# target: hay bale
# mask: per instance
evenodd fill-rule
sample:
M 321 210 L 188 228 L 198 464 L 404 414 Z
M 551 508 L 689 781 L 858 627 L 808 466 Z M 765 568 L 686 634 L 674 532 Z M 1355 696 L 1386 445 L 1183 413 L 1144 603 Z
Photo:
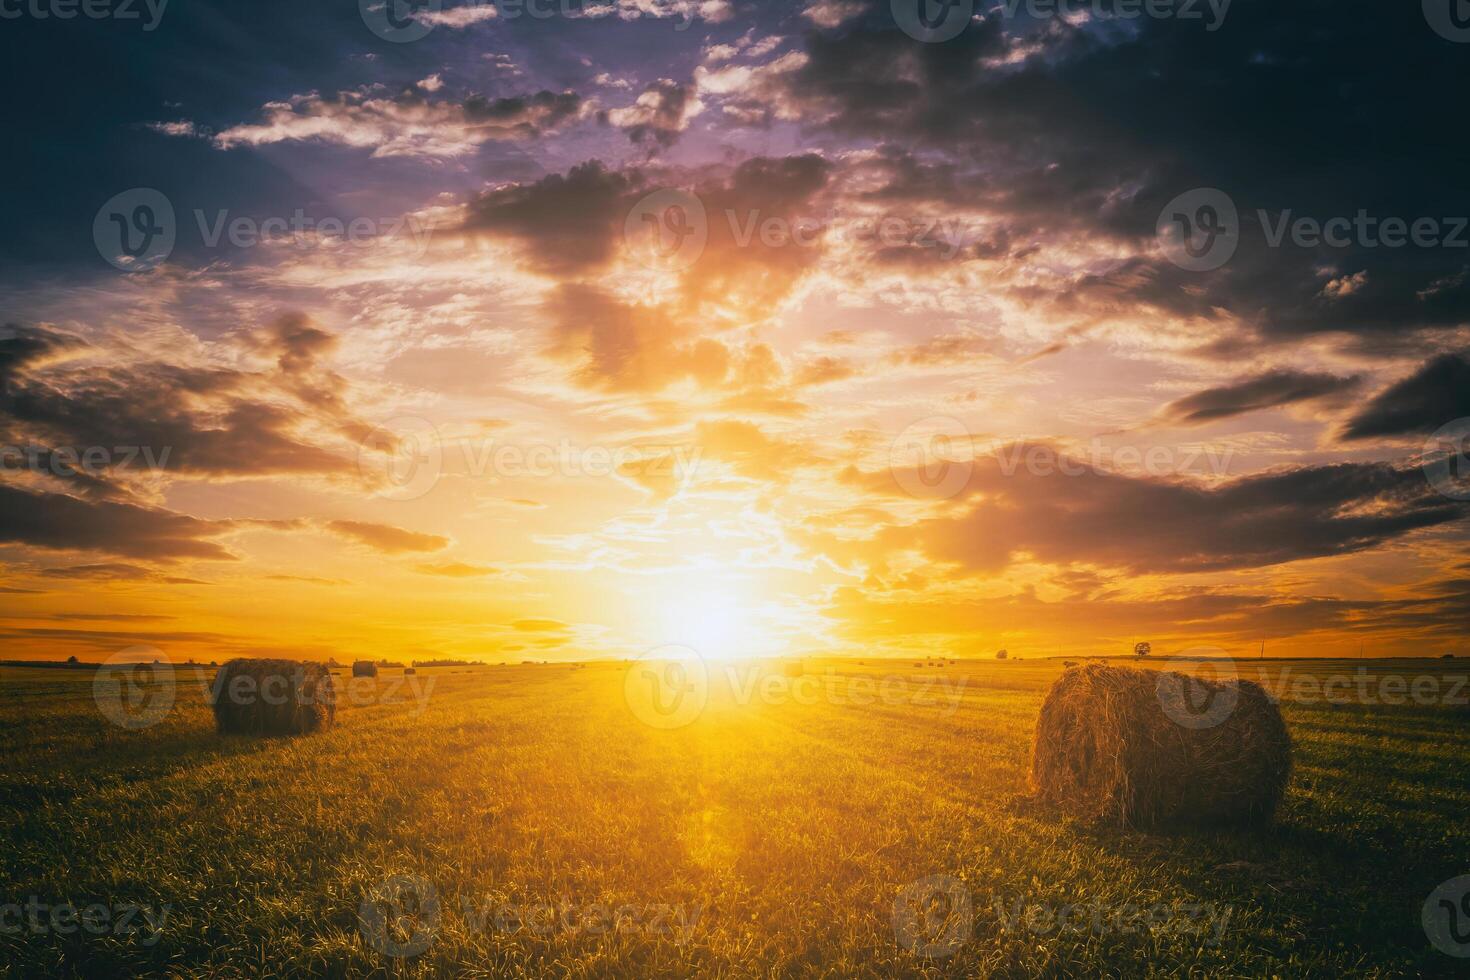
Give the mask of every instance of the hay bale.
M 271 659 L 235 659 L 226 662 L 218 671 L 211 689 L 210 700 L 219 734 L 291 735 L 307 734 L 329 728 L 334 722 L 336 698 L 332 675 L 323 664 Z
M 1246 680 L 1221 683 L 1171 672 L 1090 664 L 1067 670 L 1053 685 L 1042 706 L 1034 737 L 1031 780 L 1038 799 L 1078 816 L 1135 827 L 1269 822 L 1285 790 L 1291 771 L 1291 739 L 1278 709 L 1259 685 Z
M 804 676 L 804 664 L 800 661 L 789 661 L 783 664 L 783 673 L 786 678 L 798 678 Z
M 365 660 L 354 661 L 352 668 L 352 677 L 376 677 L 378 673 L 378 667 L 374 662 Z
M 416 675 L 416 668 L 409 667 L 404 669 L 404 675 L 409 676 Z

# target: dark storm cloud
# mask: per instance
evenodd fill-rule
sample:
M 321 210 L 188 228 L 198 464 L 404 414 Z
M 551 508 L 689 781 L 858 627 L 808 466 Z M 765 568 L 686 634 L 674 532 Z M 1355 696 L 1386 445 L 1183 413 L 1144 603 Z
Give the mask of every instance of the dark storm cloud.
M 1360 379 L 1338 377 L 1333 375 L 1282 370 L 1238 380 L 1230 384 L 1201 391 L 1169 403 L 1160 413 L 1161 419 L 1178 425 L 1198 425 L 1265 409 L 1279 407 L 1340 394 L 1357 386 Z
M 1016 444 L 977 460 L 958 498 L 979 501 L 964 515 L 924 520 L 911 527 L 888 527 L 879 538 L 889 548 L 918 547 L 933 559 L 993 572 L 1027 555 L 1040 562 L 1095 564 L 1137 574 L 1196 572 L 1258 567 L 1368 550 L 1420 529 L 1443 526 L 1470 516 L 1470 503 L 1441 497 L 1429 484 L 1421 470 L 1382 463 L 1350 463 L 1266 472 L 1211 486 L 1123 475 L 1060 456 L 1049 446 Z M 894 473 L 860 474 L 849 471 L 847 477 L 882 492 L 903 495 Z
M 81 341 L 70 335 L 45 327 L 25 328 L 12 324 L 5 324 L 0 330 L 0 392 L 4 389 L 10 377 L 30 364 L 81 346 Z
M 211 539 L 231 529 L 228 523 L 206 521 L 165 510 L 116 501 L 86 501 L 61 494 L 35 492 L 0 483 L 0 542 L 23 544 L 50 550 L 99 552 L 154 561 L 166 561 L 189 558 L 227 560 L 236 556 Z
M 872 3 L 869 13 L 835 30 L 809 33 L 806 66 L 781 76 L 777 100 L 812 124 L 843 135 L 950 156 L 949 162 L 910 165 L 896 173 L 887 194 L 952 195 L 953 201 L 983 200 L 1018 238 L 1086 234 L 1151 251 L 1155 224 L 1166 203 L 1194 188 L 1217 187 L 1229 194 L 1241 213 L 1241 244 L 1233 260 L 1215 272 L 1183 272 L 1154 255 L 1135 260 L 1131 273 L 1101 274 L 1117 303 L 1143 302 L 1188 315 L 1230 311 L 1271 338 L 1325 331 L 1372 333 L 1452 326 L 1470 320 L 1467 247 L 1383 244 L 1382 227 L 1338 245 L 1287 234 L 1276 247 L 1270 242 L 1284 212 L 1290 219 L 1435 219 L 1445 238 L 1470 209 L 1461 166 L 1470 142 L 1431 93 L 1459 91 L 1470 76 L 1464 51 L 1431 31 L 1418 4 L 1345 6 L 1325 0 L 1305 0 L 1285 6 L 1265 0 L 1235 0 L 1218 31 L 1178 18 L 1138 18 L 1127 22 L 1006 19 L 993 8 L 948 43 L 921 44 L 895 28 L 888 2 Z
M 1353 440 L 1384 436 L 1431 434 L 1452 422 L 1470 417 L 1470 363 L 1461 355 L 1443 354 L 1425 363 L 1412 375 L 1392 385 L 1374 397 L 1349 423 L 1344 433 L 1344 439 Z
M 7 327 L 0 335 L 0 442 L 13 447 L 39 447 L 36 470 L 69 482 L 78 491 L 101 497 L 123 492 L 122 478 L 161 470 L 172 474 L 252 476 L 285 473 L 347 474 L 356 470 L 354 460 L 321 448 L 296 433 L 306 425 L 351 439 L 368 429 L 341 404 L 342 379 L 324 367 L 322 357 L 334 347 L 336 338 L 299 316 L 289 316 L 238 338 L 244 348 L 276 362 L 269 373 L 161 360 L 118 361 L 129 352 L 104 340 L 89 344 L 46 327 Z M 57 458 L 58 446 L 83 455 L 82 463 Z M 98 466 L 88 463 L 84 451 L 94 447 L 104 453 Z M 48 365 L 45 356 L 64 351 L 68 358 Z
M 644 188 L 644 178 L 638 171 L 612 172 L 595 160 L 571 168 L 567 175 L 553 174 L 533 184 L 518 184 L 488 192 L 471 203 L 463 230 L 502 235 L 523 245 L 530 263 L 548 273 L 581 273 L 600 267 L 611 258 L 626 218 Z

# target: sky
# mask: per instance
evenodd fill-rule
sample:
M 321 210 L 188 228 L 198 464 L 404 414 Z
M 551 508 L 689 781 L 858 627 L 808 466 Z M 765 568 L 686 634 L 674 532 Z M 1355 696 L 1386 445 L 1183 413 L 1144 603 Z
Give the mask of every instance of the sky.
M 675 643 L 705 656 L 1040 656 L 1215 649 L 1236 656 L 1469 654 L 1470 380 L 1470 142 L 1455 110 L 1470 78 L 1470 31 L 1449 3 L 964 0 L 623 0 L 282 2 L 3 0 L 6 233 L 0 239 L 0 637 L 6 657 L 97 660 L 144 648 L 176 660 L 260 656 L 514 661 L 636 657 Z

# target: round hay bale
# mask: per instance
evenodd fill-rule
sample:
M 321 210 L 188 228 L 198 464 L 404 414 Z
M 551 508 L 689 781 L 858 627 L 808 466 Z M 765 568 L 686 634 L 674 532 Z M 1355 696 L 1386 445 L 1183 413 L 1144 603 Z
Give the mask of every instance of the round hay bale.
M 416 668 L 412 667 L 404 668 L 404 675 L 409 676 L 416 675 Z
M 360 660 L 354 662 L 352 666 L 352 677 L 376 677 L 378 673 L 378 667 L 374 662 L 366 660 Z
M 331 673 L 322 664 L 271 659 L 235 659 L 227 662 L 217 672 L 211 691 L 210 700 L 219 734 L 292 735 L 308 734 L 331 727 L 335 717 L 336 691 Z
M 1291 740 L 1278 708 L 1259 685 L 1249 681 L 1217 682 L 1173 672 L 1089 664 L 1068 670 L 1054 683 L 1042 706 L 1034 737 L 1031 778 L 1038 799 L 1080 817 L 1138 827 L 1265 823 L 1271 821 L 1291 772 Z

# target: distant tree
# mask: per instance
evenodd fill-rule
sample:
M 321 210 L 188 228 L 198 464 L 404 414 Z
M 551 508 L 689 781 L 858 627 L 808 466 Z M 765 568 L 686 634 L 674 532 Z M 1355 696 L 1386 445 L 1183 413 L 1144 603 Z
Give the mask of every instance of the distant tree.
M 1003 660 L 1009 658 L 1008 650 L 1002 649 L 996 653 L 995 658 Z
M 1137 643 L 1134 648 L 1134 654 L 1139 657 L 1146 657 L 1150 655 L 1152 650 L 1151 643 L 1145 641 Z
M 77 656 L 73 655 L 68 657 L 66 662 L 70 664 L 75 664 L 79 662 Z

